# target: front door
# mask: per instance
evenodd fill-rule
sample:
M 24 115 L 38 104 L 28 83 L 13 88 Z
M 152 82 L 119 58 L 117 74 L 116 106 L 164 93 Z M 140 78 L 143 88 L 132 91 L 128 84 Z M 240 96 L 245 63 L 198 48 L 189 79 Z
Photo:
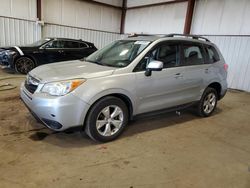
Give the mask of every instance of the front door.
M 65 59 L 65 55 L 63 43 L 59 40 L 54 40 L 45 45 L 43 54 L 44 58 L 42 59 L 45 59 L 47 63 L 58 62 L 63 61 Z
M 185 67 L 181 65 L 180 50 L 180 45 L 174 42 L 165 42 L 158 45 L 149 52 L 140 62 L 135 68 L 136 79 L 137 105 L 136 113 L 138 114 L 171 107 L 179 105 L 187 102 L 186 98 L 183 94 L 185 87 L 185 80 L 184 76 L 185 71 Z M 163 71 L 153 71 L 151 76 L 145 76 L 146 65 L 150 62 L 155 60 L 163 62 L 164 66 Z

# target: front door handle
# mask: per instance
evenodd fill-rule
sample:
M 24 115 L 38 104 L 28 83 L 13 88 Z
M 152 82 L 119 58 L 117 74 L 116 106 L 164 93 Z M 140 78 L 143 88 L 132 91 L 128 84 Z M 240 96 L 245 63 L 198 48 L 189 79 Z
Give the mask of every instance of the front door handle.
M 205 73 L 209 73 L 210 72 L 208 68 L 206 70 L 205 68 Z
M 180 73 L 176 73 L 174 77 L 177 79 L 178 78 L 183 78 L 183 75 Z
M 62 50 L 57 51 L 60 53 L 61 53 L 65 52 Z

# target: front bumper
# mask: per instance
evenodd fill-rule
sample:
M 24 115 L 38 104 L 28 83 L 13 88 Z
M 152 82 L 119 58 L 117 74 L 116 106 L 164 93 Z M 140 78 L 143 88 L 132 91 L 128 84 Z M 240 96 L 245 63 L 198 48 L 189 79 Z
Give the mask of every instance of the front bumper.
M 7 55 L 2 51 L 0 51 L 0 65 L 2 65 L 4 67 L 12 69 L 14 68 L 14 62 L 13 64 L 14 60 L 14 56 Z
M 23 82 L 20 89 L 20 94 L 21 98 L 27 107 L 35 117 L 39 120 L 47 127 L 53 130 L 58 131 L 62 131 L 74 127 L 82 126 L 84 122 L 85 117 L 89 108 L 89 105 L 77 97 L 71 94 L 68 94 L 64 96 L 58 97 L 51 96 L 47 94 L 43 93 L 36 92 L 32 95 L 25 87 Z

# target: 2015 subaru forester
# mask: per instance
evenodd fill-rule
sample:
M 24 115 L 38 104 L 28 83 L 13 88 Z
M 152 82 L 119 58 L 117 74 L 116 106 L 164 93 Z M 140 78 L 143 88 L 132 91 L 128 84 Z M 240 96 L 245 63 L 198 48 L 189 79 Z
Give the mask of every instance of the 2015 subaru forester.
M 60 131 L 73 127 L 81 126 L 92 139 L 103 142 L 110 141 L 118 137 L 122 132 L 130 119 L 139 114 L 170 108 L 174 110 L 185 107 L 194 103 L 200 116 L 210 116 L 216 107 L 217 101 L 221 99 L 225 94 L 227 90 L 227 65 L 217 47 L 207 39 L 199 36 L 190 35 L 186 36 L 172 34 L 164 36 L 135 36 L 125 39 L 116 41 L 97 51 L 84 60 L 78 60 L 40 66 L 31 71 L 27 76 L 26 80 L 21 86 L 21 98 L 32 113 L 36 117 L 49 128 L 53 130 Z

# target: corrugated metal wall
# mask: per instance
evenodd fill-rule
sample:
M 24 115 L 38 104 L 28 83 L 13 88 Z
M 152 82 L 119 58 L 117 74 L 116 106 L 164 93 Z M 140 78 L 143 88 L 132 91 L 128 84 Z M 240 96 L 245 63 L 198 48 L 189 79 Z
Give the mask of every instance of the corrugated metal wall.
M 45 24 L 43 27 L 43 36 L 46 37 L 66 37 L 70 38 L 86 40 L 87 41 L 92 42 L 97 46 L 95 47 L 100 48 L 110 43 L 111 42 L 116 40 L 125 37 L 125 35 L 121 35 L 117 33 L 105 32 L 80 28 L 63 26 L 52 24 Z
M 208 38 L 219 47 L 224 57 L 226 62 L 229 66 L 228 75 L 228 83 L 230 88 L 231 88 L 248 91 L 250 92 L 250 40 L 250 36 L 205 36 Z
M 92 29 L 120 33 L 121 10 L 120 9 L 93 4 L 86 1 L 74 0 L 43 0 L 43 20 L 48 23 L 58 24 L 63 25 L 76 27 L 87 28 Z
M 171 1 L 173 0 L 127 0 L 127 7 L 131 7 L 145 5 L 159 3 Z
M 99 48 L 100 48 L 113 41 L 121 38 L 124 36 L 119 34 L 120 30 L 121 10 L 115 8 L 98 5 L 78 0 L 42 0 L 43 20 L 45 23 L 44 27 L 36 23 L 36 0 L 1 0 L 0 23 L 0 46 L 23 45 L 28 44 L 40 39 L 42 37 L 66 37 L 86 40 L 94 43 Z M 98 0 L 101 2 L 112 4 L 116 6 L 122 6 L 122 0 L 108 0 L 107 2 L 103 0 Z M 88 28 L 90 29 L 83 29 Z
M 35 20 L 36 18 L 36 0 L 0 0 L 0 16 L 12 17 L 17 18 L 28 20 Z
M 43 12 L 45 24 L 43 28 L 35 22 L 36 18 L 36 0 L 1 0 L 0 23 L 0 46 L 19 45 L 24 45 L 39 40 L 42 36 L 67 37 L 86 40 L 95 43 L 98 49 L 115 40 L 125 37 L 125 35 L 120 35 L 119 32 L 121 13 L 119 9 L 94 5 L 84 1 L 76 0 L 43 0 Z M 250 36 L 230 36 L 233 35 L 250 35 L 250 26 L 249 22 L 250 12 L 250 0 L 241 0 L 237 1 L 233 0 L 197 0 L 196 3 L 192 25 L 191 33 L 196 34 L 205 35 L 218 45 L 222 52 L 229 66 L 228 82 L 230 88 L 234 88 L 243 90 L 250 91 Z M 164 5 L 154 7 L 128 10 L 126 18 L 125 32 L 130 33 L 134 32 L 139 33 L 162 33 L 183 32 L 187 3 L 186 1 L 181 3 Z M 135 6 L 143 4 L 138 0 L 128 0 L 128 6 Z M 109 3 L 121 7 L 122 1 L 109 0 Z M 157 0 L 151 1 L 147 0 L 142 3 L 147 4 L 158 2 L 162 2 L 164 0 Z M 97 31 L 99 30 L 104 30 L 108 32 Z M 104 2 L 104 0 L 98 0 Z
M 249 22 L 250 14 L 250 1 L 248 0 L 197 0 L 196 2 L 191 32 L 195 34 L 222 35 L 250 35 L 250 26 Z
M 219 47 L 226 61 L 229 65 L 228 79 L 228 83 L 230 88 L 238 89 L 248 91 L 250 91 L 250 26 L 249 22 L 250 14 L 250 0 L 219 0 L 197 0 L 196 2 L 192 25 L 191 32 L 193 34 L 203 35 L 206 36 Z
M 158 33 L 156 34 L 171 33 L 183 33 L 186 12 L 187 6 L 187 1 L 182 3 L 170 4 L 158 6 L 151 7 L 147 8 L 133 9 L 127 11 L 126 16 L 125 29 L 125 33 L 140 33 L 153 34 Z
M 39 25 L 34 21 L 23 20 L 11 18 L 1 17 L 0 15 L 0 46 L 22 45 L 33 43 L 35 41 L 39 40 L 41 37 L 41 26 Z
M 36 19 L 36 0 L 1 0 L 0 3 L 0 46 L 18 45 L 22 45 L 31 43 L 41 38 L 41 27 L 35 23 Z
M 113 5 L 118 7 L 122 7 L 123 1 L 124 0 L 95 0 L 95 1 L 108 4 Z
M 75 0 L 52 0 L 43 0 L 43 19 L 45 23 L 42 34 L 43 37 L 65 37 L 77 39 L 82 39 L 91 42 L 95 44 L 97 48 L 100 48 L 115 40 L 122 38 L 123 36 L 119 34 L 120 30 L 121 10 L 116 8 L 108 7 L 90 3 L 85 1 Z M 122 6 L 122 0 L 108 0 L 107 2 L 103 0 L 98 0 L 101 2 L 112 4 L 116 6 Z

